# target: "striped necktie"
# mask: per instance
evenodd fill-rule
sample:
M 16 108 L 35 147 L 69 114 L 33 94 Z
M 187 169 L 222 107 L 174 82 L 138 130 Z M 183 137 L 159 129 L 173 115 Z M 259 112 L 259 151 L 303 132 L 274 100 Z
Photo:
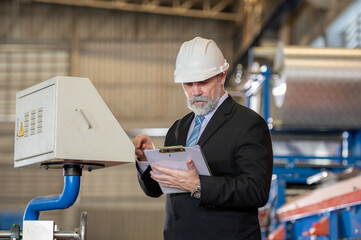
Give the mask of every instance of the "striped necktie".
M 201 127 L 201 125 L 205 117 L 201 115 L 198 115 L 196 118 L 195 125 L 191 134 L 186 144 L 186 146 L 192 146 L 196 144 L 198 139 Z

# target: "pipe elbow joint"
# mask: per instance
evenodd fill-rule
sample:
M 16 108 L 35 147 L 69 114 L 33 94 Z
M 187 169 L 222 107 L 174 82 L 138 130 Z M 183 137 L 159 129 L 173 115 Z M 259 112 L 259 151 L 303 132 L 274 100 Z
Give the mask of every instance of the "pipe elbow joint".
M 38 220 L 40 212 L 41 211 L 64 209 L 68 208 L 73 205 L 77 198 L 80 188 L 80 176 L 64 176 L 64 187 L 63 191 L 61 195 L 55 195 L 35 198 L 30 201 L 25 211 L 24 216 L 24 220 Z

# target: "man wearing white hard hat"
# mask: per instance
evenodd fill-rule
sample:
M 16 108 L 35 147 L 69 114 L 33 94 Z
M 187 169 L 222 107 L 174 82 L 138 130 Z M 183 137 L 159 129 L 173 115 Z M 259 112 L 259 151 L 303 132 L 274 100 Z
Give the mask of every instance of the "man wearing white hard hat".
M 153 165 L 150 167 L 142 150 L 155 148 L 148 135 L 139 135 L 132 140 L 136 148 L 138 176 L 140 185 L 147 196 L 158 197 L 163 194 L 160 186 L 180 189 L 187 193 L 181 193 L 167 194 L 166 199 L 164 229 L 164 239 L 168 240 L 213 239 L 227 240 L 232 239 L 259 240 L 261 236 L 258 218 L 258 208 L 266 204 L 269 192 L 273 165 L 272 148 L 270 136 L 266 122 L 258 114 L 247 108 L 236 103 L 224 89 L 226 71 L 229 66 L 222 53 L 214 41 L 198 37 L 182 44 L 177 57 L 174 77 L 175 83 L 181 83 L 187 98 L 188 107 L 193 111 L 175 122 L 168 131 L 165 141 L 165 146 L 181 145 L 185 146 L 200 145 L 213 176 L 199 176 L 192 160 L 188 160 L 186 171 L 175 170 Z

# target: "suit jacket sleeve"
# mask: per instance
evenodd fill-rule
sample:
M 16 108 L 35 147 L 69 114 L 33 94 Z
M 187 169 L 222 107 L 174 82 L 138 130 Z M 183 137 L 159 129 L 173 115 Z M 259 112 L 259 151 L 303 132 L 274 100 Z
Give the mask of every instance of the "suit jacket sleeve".
M 158 183 L 152 179 L 150 173 L 151 169 L 150 165 L 142 174 L 141 172 L 138 165 L 136 164 L 137 169 L 138 181 L 141 188 L 146 195 L 152 197 L 160 197 L 163 193 Z

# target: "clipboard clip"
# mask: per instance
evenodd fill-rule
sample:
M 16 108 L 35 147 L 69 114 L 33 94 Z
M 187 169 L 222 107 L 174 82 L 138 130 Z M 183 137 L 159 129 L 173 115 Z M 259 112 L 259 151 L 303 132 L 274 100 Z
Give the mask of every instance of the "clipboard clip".
M 177 146 L 173 146 L 163 147 L 159 149 L 159 152 L 162 153 L 169 153 L 180 152 L 184 152 L 186 151 L 184 147 L 181 145 Z

